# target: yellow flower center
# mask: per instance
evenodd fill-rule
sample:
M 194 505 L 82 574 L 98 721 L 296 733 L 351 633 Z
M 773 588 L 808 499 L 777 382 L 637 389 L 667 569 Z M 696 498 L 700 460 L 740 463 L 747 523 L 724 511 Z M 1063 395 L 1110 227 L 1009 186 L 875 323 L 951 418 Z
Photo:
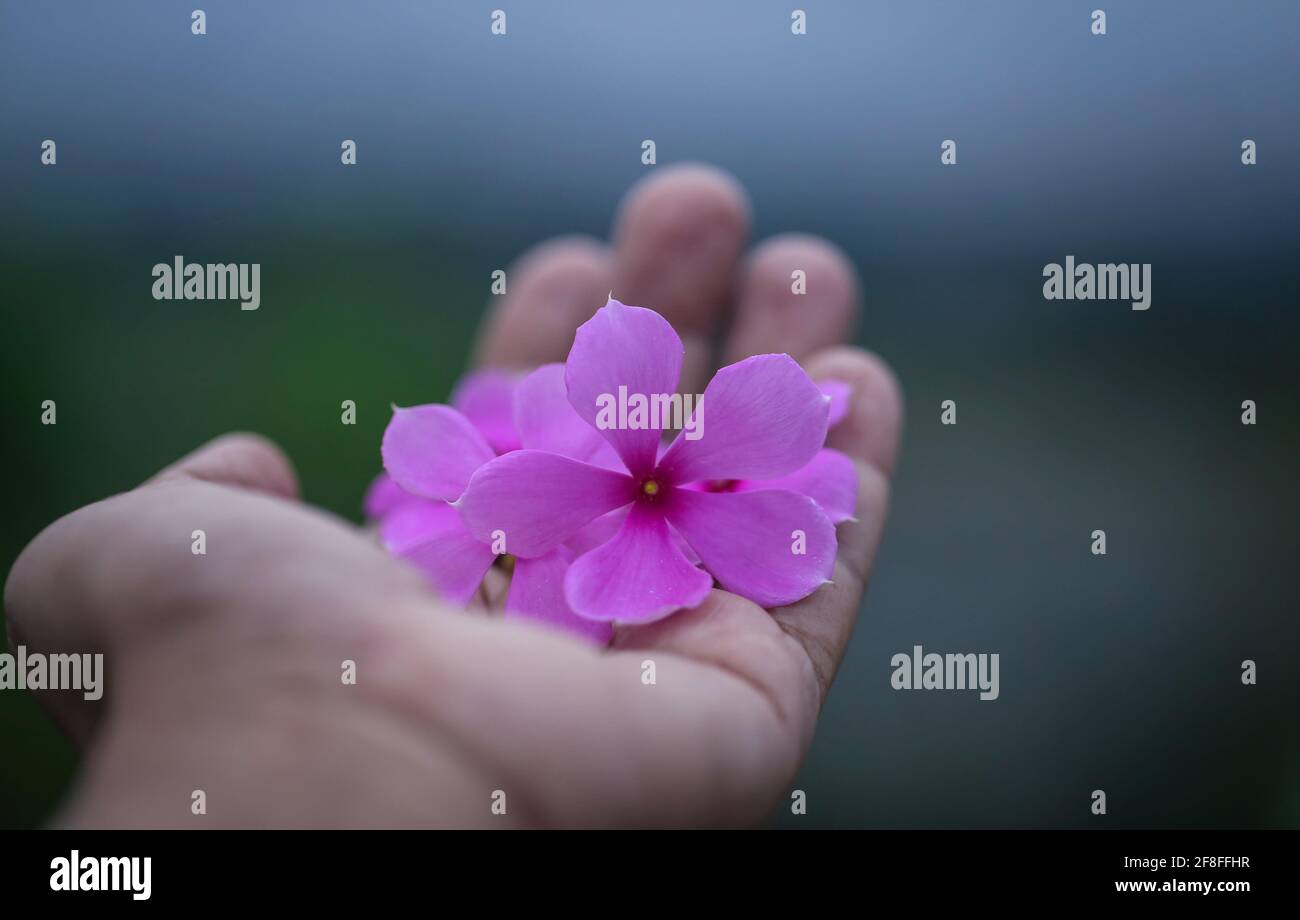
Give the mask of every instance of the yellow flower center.
M 643 482 L 642 488 L 645 495 L 653 497 L 657 495 L 660 491 L 660 486 L 658 482 L 652 479 Z

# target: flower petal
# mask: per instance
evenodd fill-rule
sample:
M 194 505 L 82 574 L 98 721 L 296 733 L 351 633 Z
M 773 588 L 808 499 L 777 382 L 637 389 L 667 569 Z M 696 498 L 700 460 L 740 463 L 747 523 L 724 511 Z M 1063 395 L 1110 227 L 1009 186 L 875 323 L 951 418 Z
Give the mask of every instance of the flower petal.
M 631 509 L 630 505 L 618 509 L 594 520 L 581 529 L 564 544 L 574 555 L 581 555 L 592 550 L 614 538 L 622 527 Z M 670 537 L 686 559 L 693 565 L 698 565 L 700 561 L 694 550 L 675 529 L 670 526 Z
M 462 494 L 473 472 L 495 456 L 486 440 L 466 417 L 451 407 L 438 404 L 396 409 L 384 433 L 381 449 L 385 470 L 405 491 L 431 499 L 454 500 Z
M 743 480 L 736 483 L 735 491 L 787 490 L 806 495 L 816 501 L 832 522 L 837 524 L 854 517 L 859 477 L 853 461 L 844 454 L 834 449 L 824 448 L 807 464 L 796 472 L 770 480 Z
M 627 468 L 614 446 L 602 438 L 600 445 L 590 457 L 586 458 L 586 462 L 603 468 L 621 473 L 626 473 Z
M 633 500 L 633 481 L 626 475 L 543 451 L 521 450 L 498 457 L 475 472 L 465 493 L 455 505 L 471 532 L 480 539 L 493 543 L 498 532 L 504 536 L 504 551 L 522 557 L 537 557 L 555 548 L 592 520 Z
M 712 587 L 712 580 L 707 573 L 691 565 L 674 543 L 660 508 L 638 503 L 633 506 L 622 528 L 612 540 L 576 559 L 570 567 L 565 582 L 565 592 L 572 609 L 580 616 L 596 620 L 644 623 L 661 619 L 677 609 L 694 607 L 703 601 Z
M 766 608 L 783 606 L 804 598 L 831 578 L 837 546 L 834 526 L 812 498 L 793 492 L 781 490 L 715 493 L 676 489 L 665 510 L 670 521 L 698 553 L 706 570 L 727 590 L 747 598 Z
M 707 386 L 692 421 L 699 435 L 694 441 L 687 438 L 690 428 L 681 432 L 660 461 L 659 470 L 678 485 L 700 480 L 768 479 L 794 472 L 813 458 L 825 442 L 829 401 L 793 359 L 784 354 L 754 356 L 720 369 Z
M 581 555 L 594 549 L 614 538 L 620 530 L 630 511 L 631 506 L 627 505 L 599 517 L 583 527 L 565 542 L 565 546 L 575 555 Z
M 371 483 L 363 500 L 363 512 L 368 520 L 379 520 L 398 506 L 408 501 L 421 501 L 425 500 L 405 491 L 387 473 L 379 473 Z
M 401 505 L 389 513 L 380 526 L 381 538 L 389 551 L 415 565 L 444 598 L 464 606 L 474 594 L 495 557 L 489 545 L 473 538 L 453 508 L 443 502 L 416 499 Z
M 829 398 L 828 428 L 832 428 L 841 422 L 848 413 L 852 387 L 847 382 L 833 378 L 828 378 L 819 382 L 819 387 L 824 395 Z
M 578 329 L 565 366 L 568 397 L 577 413 L 615 447 L 629 471 L 636 475 L 644 475 L 653 470 L 661 429 L 647 427 L 634 430 L 616 427 L 599 428 L 598 419 L 603 400 L 617 400 L 623 386 L 627 401 L 638 395 L 647 400 L 654 394 L 675 394 L 683 358 L 683 344 L 669 323 L 652 310 L 626 305 L 612 299 Z
M 460 411 L 482 434 L 496 453 L 503 453 L 520 448 L 521 441 L 514 424 L 513 402 L 517 379 L 516 375 L 500 370 L 486 368 L 470 372 L 459 381 L 450 400 L 453 407 Z
M 517 559 L 505 605 L 505 615 L 507 619 L 514 617 L 536 621 L 583 638 L 602 646 L 608 645 L 613 633 L 611 625 L 577 616 L 568 605 L 564 593 L 564 579 L 569 566 L 564 549 L 559 549 L 539 557 L 530 559 Z
M 514 417 L 522 448 L 543 450 L 580 460 L 589 460 L 601 449 L 612 450 L 598 431 L 580 417 L 569 402 L 565 382 L 565 369 L 562 363 L 542 365 L 520 381 L 514 396 Z

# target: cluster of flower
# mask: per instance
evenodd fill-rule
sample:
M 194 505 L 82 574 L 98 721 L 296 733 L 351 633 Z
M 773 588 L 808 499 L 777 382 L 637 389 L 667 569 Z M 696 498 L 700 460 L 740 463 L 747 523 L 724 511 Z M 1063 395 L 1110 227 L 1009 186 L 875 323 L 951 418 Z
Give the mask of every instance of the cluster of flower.
M 857 474 L 849 458 L 825 446 L 826 431 L 847 412 L 848 386 L 835 380 L 816 385 L 789 355 L 758 355 L 718 370 L 701 397 L 709 412 L 708 436 L 664 443 L 660 429 L 597 426 L 598 408 L 609 393 L 676 394 L 683 356 L 682 341 L 659 313 L 612 300 L 579 328 L 566 363 L 544 366 L 521 378 L 495 370 L 473 372 L 458 385 L 451 404 L 397 408 L 382 441 L 385 474 L 370 488 L 365 507 L 389 550 L 420 568 L 444 598 L 466 605 L 497 558 L 513 560 L 505 614 L 539 620 L 606 644 L 614 622 L 647 623 L 701 603 L 715 584 L 770 609 L 805 598 L 830 578 L 836 551 L 835 524 L 851 517 L 856 500 Z

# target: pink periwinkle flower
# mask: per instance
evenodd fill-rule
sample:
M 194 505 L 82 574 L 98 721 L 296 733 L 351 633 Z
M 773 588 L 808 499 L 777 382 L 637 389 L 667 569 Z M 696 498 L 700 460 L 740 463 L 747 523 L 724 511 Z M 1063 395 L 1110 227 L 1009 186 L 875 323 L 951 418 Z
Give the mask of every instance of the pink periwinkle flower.
M 806 597 L 830 578 L 837 548 L 834 524 L 822 506 L 787 478 L 806 470 L 823 452 L 833 394 L 824 394 L 788 354 L 757 355 L 719 370 L 702 394 L 708 428 L 694 441 L 683 430 L 666 450 L 660 451 L 661 427 L 597 429 L 598 405 L 620 389 L 647 396 L 676 393 L 683 356 L 682 340 L 658 313 L 611 300 L 578 330 L 563 373 L 568 400 L 576 414 L 614 449 L 618 465 L 594 455 L 586 461 L 525 442 L 523 448 L 477 465 L 468 480 L 468 487 L 454 504 L 472 535 L 483 541 L 504 534 L 509 552 L 521 559 L 540 559 L 579 540 L 593 522 L 619 521 L 617 533 L 572 560 L 564 574 L 563 595 L 570 610 L 594 621 L 650 622 L 702 602 L 716 581 L 725 589 L 772 609 Z M 825 475 L 841 476 L 845 471 L 834 461 L 825 465 Z M 805 478 L 816 480 L 821 468 L 816 466 Z M 700 564 L 682 552 L 685 543 Z
M 474 371 L 464 376 L 454 388 L 450 402 L 452 407 L 473 425 L 498 455 L 521 447 L 514 424 L 513 401 L 519 375 L 491 368 Z M 363 511 L 368 519 L 380 522 L 399 506 L 409 502 L 417 503 L 429 501 L 403 489 L 388 473 L 380 473 L 372 483 L 363 500 Z
M 604 442 L 576 416 L 565 397 L 562 365 L 544 366 L 520 380 L 497 371 L 478 371 L 466 377 L 453 394 L 453 405 L 424 405 L 396 410 L 385 433 L 381 450 L 386 472 L 373 483 L 365 499 L 366 514 L 379 522 L 381 538 L 389 551 L 415 565 L 447 600 L 463 605 L 469 602 L 497 556 L 494 540 L 476 538 L 448 502 L 462 495 L 474 471 L 497 456 L 524 447 L 549 450 L 561 455 L 587 460 L 604 450 Z M 506 615 L 537 620 L 606 645 L 611 635 L 610 625 L 575 616 L 563 598 L 563 579 L 575 550 L 559 545 L 546 553 L 515 562 L 505 606 Z
M 834 524 L 852 520 L 856 505 L 858 477 L 853 461 L 840 451 L 824 447 L 806 465 L 788 475 L 768 480 L 731 479 L 696 483 L 688 488 L 713 492 L 734 492 L 773 489 L 786 489 L 804 494 L 815 500 Z M 834 427 L 847 415 L 851 387 L 841 380 L 828 379 L 818 384 L 829 403 L 828 429 Z

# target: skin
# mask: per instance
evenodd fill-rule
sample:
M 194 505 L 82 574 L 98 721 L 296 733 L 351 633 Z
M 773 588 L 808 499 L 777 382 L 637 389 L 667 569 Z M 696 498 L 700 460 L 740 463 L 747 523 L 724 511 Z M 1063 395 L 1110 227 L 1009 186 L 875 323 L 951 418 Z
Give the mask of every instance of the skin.
M 12 642 L 42 652 L 104 652 L 108 685 L 101 702 L 87 702 L 76 692 L 40 692 L 42 703 L 85 752 L 78 782 L 53 823 L 64 826 L 730 826 L 758 822 L 787 797 L 854 623 L 881 533 L 901 421 L 898 385 L 879 359 L 842 343 L 855 323 L 859 294 L 852 266 L 833 244 L 808 236 L 778 236 L 746 252 L 749 208 L 739 184 L 716 170 L 689 166 L 657 169 L 629 193 L 618 212 L 612 244 L 585 238 L 553 239 L 525 255 L 511 272 L 510 292 L 487 317 L 477 347 L 478 363 L 523 368 L 565 359 L 575 328 L 613 293 L 624 302 L 656 308 L 674 324 L 688 349 L 681 389 L 700 393 L 715 366 L 757 353 L 789 352 L 817 379 L 835 376 L 853 385 L 850 415 L 828 438 L 859 465 L 860 489 L 856 519 L 838 527 L 840 553 L 833 582 L 798 604 L 770 612 L 718 589 L 698 608 L 649 626 L 621 629 L 607 652 L 524 623 L 468 615 L 442 605 L 415 571 L 387 555 L 363 530 L 299 501 L 291 463 L 272 443 L 251 434 L 221 436 L 133 490 L 75 511 L 46 528 L 19 556 L 4 588 Z M 795 267 L 809 275 L 806 296 L 789 292 Z M 207 555 L 192 555 L 190 533 L 207 532 Z M 491 814 L 493 790 L 506 792 L 507 815 Z M 192 792 L 206 792 L 207 815 L 191 814 Z M 356 662 L 356 685 L 340 681 L 344 659 Z M 655 661 L 657 684 L 641 683 L 644 660 Z

